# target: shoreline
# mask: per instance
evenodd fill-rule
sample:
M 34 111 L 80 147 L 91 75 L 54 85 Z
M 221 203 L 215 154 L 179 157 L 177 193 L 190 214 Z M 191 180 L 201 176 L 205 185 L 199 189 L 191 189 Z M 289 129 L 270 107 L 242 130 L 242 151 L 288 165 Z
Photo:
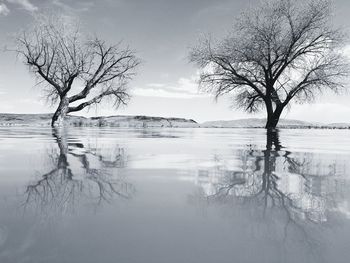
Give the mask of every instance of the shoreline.
M 225 128 L 234 129 L 238 129 L 242 128 L 247 129 L 264 129 L 266 120 L 265 119 L 251 118 L 245 119 L 211 121 L 199 123 L 192 119 L 168 117 L 161 117 L 138 115 L 117 115 L 111 116 L 89 117 L 78 116 L 72 115 L 68 115 L 66 119 L 66 127 L 94 127 L 125 128 L 138 128 L 142 129 L 149 128 L 210 128 L 221 129 Z M 0 113 L 0 127 L 50 127 L 52 114 L 26 114 L 4 113 Z M 278 129 L 350 129 L 350 123 L 333 123 L 329 124 L 319 123 L 315 123 L 297 120 L 281 119 L 277 128 Z

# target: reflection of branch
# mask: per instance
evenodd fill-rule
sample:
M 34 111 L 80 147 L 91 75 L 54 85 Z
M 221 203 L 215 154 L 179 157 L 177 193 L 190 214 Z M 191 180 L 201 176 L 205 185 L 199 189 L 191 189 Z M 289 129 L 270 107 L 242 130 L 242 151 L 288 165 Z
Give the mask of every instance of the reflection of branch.
M 125 165 L 124 158 L 124 152 L 121 148 L 113 161 L 105 161 L 103 156 L 95 153 L 88 149 L 84 149 L 83 143 L 67 143 L 66 137 L 53 129 L 53 135 L 59 148 L 58 152 L 50 153 L 49 157 L 54 167 L 50 172 L 41 175 L 40 179 L 33 183 L 28 185 L 25 192 L 26 196 L 25 205 L 28 206 L 31 202 L 38 206 L 41 210 L 46 209 L 53 209 L 62 212 L 68 209 L 73 209 L 78 197 L 84 196 L 97 201 L 97 205 L 103 202 L 110 202 L 116 196 L 126 199 L 130 198 L 133 192 L 133 186 L 120 178 L 114 178 L 111 170 Z M 73 172 L 74 166 L 70 165 L 68 159 L 73 158 L 79 161 L 83 169 L 83 173 L 78 174 Z M 89 160 L 89 155 L 95 157 L 101 167 L 97 168 L 92 168 Z M 81 153 L 74 153 L 79 148 Z
M 324 218 L 328 194 L 323 192 L 318 194 L 314 193 L 307 187 L 312 179 L 321 181 L 323 179 L 319 176 L 315 178 L 311 176 L 311 167 L 312 156 L 305 156 L 301 161 L 292 157 L 292 153 L 284 150 L 279 140 L 278 131 L 270 131 L 267 133 L 266 148 L 263 150 L 257 150 L 250 146 L 248 151 L 242 151 L 237 154 L 241 156 L 241 165 L 235 170 L 230 170 L 220 169 L 219 174 L 215 174 L 215 180 L 211 180 L 210 191 L 205 194 L 207 202 L 219 201 L 234 200 L 244 206 L 253 205 L 254 211 L 262 211 L 263 217 L 276 211 L 282 212 L 283 216 L 287 218 L 284 227 L 284 238 L 287 239 L 288 228 L 293 227 L 302 235 L 305 242 L 310 249 L 316 244 L 316 240 L 312 239 L 304 225 L 309 223 L 313 224 L 323 222 Z M 296 179 L 296 184 L 299 188 L 292 191 L 289 188 L 289 183 Z M 222 163 L 219 156 L 215 154 L 214 158 L 218 163 Z
M 246 183 L 246 181 L 242 178 L 241 178 L 238 176 L 242 173 L 238 172 L 234 172 L 232 176 L 229 178 L 228 182 L 226 182 L 222 185 L 220 185 L 214 194 L 207 196 L 207 198 L 208 200 L 217 198 L 218 197 L 227 196 L 234 187 L 238 185 L 242 185 Z

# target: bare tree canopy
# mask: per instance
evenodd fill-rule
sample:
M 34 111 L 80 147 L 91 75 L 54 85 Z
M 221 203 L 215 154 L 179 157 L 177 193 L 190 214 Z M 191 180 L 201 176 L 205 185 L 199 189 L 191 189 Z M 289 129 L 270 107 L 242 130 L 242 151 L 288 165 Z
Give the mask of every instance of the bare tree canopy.
M 37 77 L 40 84 L 44 84 L 46 98 L 53 103 L 59 103 L 58 107 L 52 118 L 52 126 L 61 125 L 66 115 L 71 112 L 79 111 L 94 104 L 100 103 L 102 99 L 111 98 L 117 108 L 120 104 L 127 104 L 130 97 L 127 84 L 135 74 L 135 70 L 140 61 L 132 50 L 119 44 L 115 45 L 109 45 L 97 38 L 90 40 L 82 35 L 77 23 L 71 21 L 66 17 L 61 16 L 41 15 L 31 29 L 23 32 L 17 39 L 18 46 L 16 51 L 24 58 L 24 62 Z
M 200 87 L 206 91 L 214 93 L 216 97 L 229 93 L 233 95 L 236 107 L 241 108 L 251 113 L 259 111 L 265 107 L 267 112 L 267 119 L 266 128 L 276 128 L 282 112 L 292 99 L 299 103 L 310 102 L 326 88 L 336 92 L 344 87 L 344 79 L 348 74 L 347 62 L 341 51 L 346 37 L 340 30 L 333 27 L 331 22 L 332 12 L 330 1 L 318 0 L 304 2 L 289 0 L 276 0 L 272 1 L 265 1 L 259 8 L 249 10 L 241 15 L 234 25 L 232 32 L 220 41 L 212 41 L 210 37 L 202 39 L 199 45 L 191 50 L 190 60 L 202 69 L 200 80 Z

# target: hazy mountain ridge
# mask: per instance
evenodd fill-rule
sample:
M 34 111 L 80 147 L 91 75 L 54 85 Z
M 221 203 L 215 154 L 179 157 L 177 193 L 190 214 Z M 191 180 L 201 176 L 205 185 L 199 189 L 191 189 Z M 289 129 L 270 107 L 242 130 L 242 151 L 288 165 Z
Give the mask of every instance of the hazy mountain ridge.
M 242 127 L 257 128 L 261 128 L 265 127 L 266 121 L 266 119 L 261 118 L 250 118 L 248 119 L 242 119 L 223 121 L 213 121 L 205 122 L 201 124 L 202 127 L 206 127 L 227 128 L 238 128 Z M 318 124 L 314 123 L 296 120 L 293 120 L 281 119 L 278 125 L 278 127 L 282 128 L 283 127 L 306 127 L 310 126 L 314 127 L 319 126 Z
M 262 118 L 250 118 L 248 119 L 226 120 L 216 121 L 211 121 L 202 123 L 200 127 L 213 128 L 264 128 L 266 123 L 266 119 Z M 297 120 L 287 119 L 280 119 L 280 120 L 277 126 L 279 128 L 346 128 L 344 129 L 350 128 L 350 123 L 337 123 L 327 124 L 315 122 L 310 122 Z
M 200 127 L 215 128 L 264 128 L 266 123 L 266 119 L 262 118 L 251 118 L 247 119 L 242 119 L 232 120 L 224 121 L 226 120 L 216 121 L 211 121 L 202 123 Z M 337 123 L 327 124 L 315 122 L 310 122 L 297 120 L 287 119 L 280 119 L 280 120 L 277 126 L 279 128 L 350 128 L 350 123 Z
M 199 124 L 193 120 L 186 119 L 182 118 L 170 118 L 147 116 L 132 116 L 122 115 L 110 116 L 92 117 L 88 118 L 86 117 L 69 115 L 66 119 L 66 123 L 70 126 L 97 126 L 101 127 L 105 126 L 110 127 L 136 127 L 134 128 L 150 127 L 199 127 Z M 4 113 L 0 115 L 0 126 L 50 126 L 52 114 L 12 114 Z
M 231 120 L 208 121 L 200 124 L 191 119 L 179 118 L 171 118 L 137 115 L 135 116 L 121 115 L 112 116 L 90 117 L 90 118 L 79 116 L 67 116 L 67 122 L 68 126 L 90 126 L 107 127 L 138 128 L 157 127 L 200 128 L 264 128 L 267 119 L 259 118 L 254 118 Z M 0 126 L 49 126 L 51 121 L 52 114 L 16 114 L 4 113 L 0 115 Z M 309 122 L 297 120 L 281 119 L 278 125 L 279 128 L 327 128 L 350 129 L 350 123 L 336 123 L 326 124 L 314 122 Z

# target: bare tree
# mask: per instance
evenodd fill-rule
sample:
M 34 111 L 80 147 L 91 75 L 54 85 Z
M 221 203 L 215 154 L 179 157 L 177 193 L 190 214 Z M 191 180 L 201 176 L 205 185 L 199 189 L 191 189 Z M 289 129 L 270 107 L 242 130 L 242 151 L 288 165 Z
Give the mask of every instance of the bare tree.
M 53 104 L 58 103 L 58 107 L 52 118 L 52 126 L 60 126 L 68 113 L 79 111 L 92 105 L 100 103 L 102 99 L 111 98 L 117 108 L 120 104 L 127 104 L 130 97 L 127 86 L 128 82 L 135 74 L 135 70 L 140 61 L 132 50 L 127 47 L 122 47 L 121 43 L 114 45 L 109 45 L 97 38 L 90 40 L 86 38 L 81 34 L 78 23 L 70 21 L 67 17 L 59 16 L 41 15 L 32 28 L 22 33 L 17 39 L 17 52 L 24 58 L 24 62 L 37 77 L 39 84 L 44 84 L 45 96 Z
M 209 92 L 213 92 L 217 98 L 223 94 L 232 93 L 236 106 L 250 112 L 256 112 L 265 107 L 267 112 L 267 119 L 266 128 L 276 128 L 282 112 L 292 100 L 303 103 L 312 101 L 318 94 L 327 88 L 334 91 L 339 91 L 343 86 L 343 78 L 347 76 L 347 64 L 341 50 L 345 37 L 341 30 L 334 28 L 331 23 L 331 6 L 329 1 L 323 0 L 308 1 L 302 4 L 298 1 L 286 0 L 265 1 L 259 8 L 249 10 L 241 15 L 236 22 L 231 33 L 220 41 L 212 41 L 210 37 L 206 37 L 200 41 L 199 45 L 191 50 L 190 61 L 195 63 L 202 71 L 200 78 L 200 87 Z

